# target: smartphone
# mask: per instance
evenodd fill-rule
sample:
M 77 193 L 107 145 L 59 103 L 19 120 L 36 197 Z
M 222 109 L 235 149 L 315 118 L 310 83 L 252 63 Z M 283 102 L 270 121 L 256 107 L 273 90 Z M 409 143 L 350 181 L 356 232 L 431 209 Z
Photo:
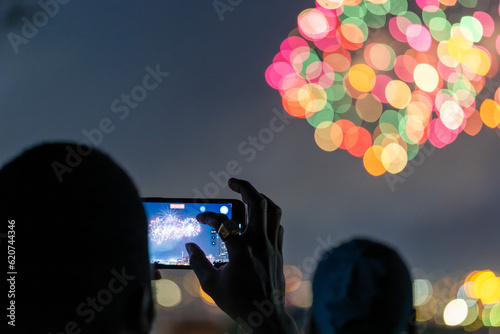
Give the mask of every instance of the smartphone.
M 204 212 L 212 212 L 224 214 L 230 219 L 240 223 L 240 228 L 244 231 L 245 213 L 245 207 L 242 201 L 231 199 L 203 199 L 169 198 L 155 198 L 142 198 L 148 222 L 148 243 L 150 262 L 157 268 L 190 269 L 189 256 L 185 248 L 185 243 L 190 242 L 198 244 L 205 253 L 208 259 L 216 268 L 228 262 L 228 253 L 225 245 L 215 230 L 210 226 L 199 223 L 196 219 L 197 215 Z

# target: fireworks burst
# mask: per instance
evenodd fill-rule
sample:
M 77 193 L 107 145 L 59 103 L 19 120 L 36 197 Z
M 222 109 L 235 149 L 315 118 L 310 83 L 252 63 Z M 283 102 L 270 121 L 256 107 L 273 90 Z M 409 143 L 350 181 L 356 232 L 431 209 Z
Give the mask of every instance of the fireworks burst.
M 318 146 L 325 151 L 346 150 L 354 156 L 361 158 L 367 171 L 376 177 L 387 172 L 394 174 L 401 172 L 427 141 L 438 149 L 450 144 L 463 132 L 473 136 L 480 132 L 483 124 L 490 128 L 500 129 L 500 90 L 498 83 L 500 44 L 498 1 L 456 0 L 416 0 L 415 13 L 409 9 L 410 1 L 396 0 L 316 0 L 316 6 L 300 13 L 297 20 L 298 25 L 282 43 L 279 51 L 265 73 L 268 84 L 280 92 L 284 109 L 293 116 L 307 120 L 314 128 L 314 137 Z
M 188 218 L 182 219 L 177 216 L 174 212 L 165 210 L 157 217 L 151 220 L 149 224 L 149 238 L 158 245 L 165 241 L 170 240 L 179 240 L 186 237 L 192 237 L 196 236 L 202 231 L 199 222 L 194 218 Z

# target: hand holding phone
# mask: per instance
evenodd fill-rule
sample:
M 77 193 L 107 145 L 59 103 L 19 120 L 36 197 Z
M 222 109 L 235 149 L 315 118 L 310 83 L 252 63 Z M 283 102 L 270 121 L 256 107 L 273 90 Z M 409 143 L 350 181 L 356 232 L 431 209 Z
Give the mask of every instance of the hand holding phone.
M 283 240 L 283 228 L 280 224 L 281 210 L 274 202 L 264 195 L 259 193 L 249 182 L 232 178 L 227 182 L 233 191 L 240 193 L 248 208 L 247 226 L 243 233 L 230 236 L 225 240 L 230 261 L 219 268 L 214 267 L 207 258 L 204 251 L 197 244 L 191 243 L 185 244 L 190 256 L 190 263 L 204 291 L 209 294 L 221 309 L 241 325 L 244 331 L 250 333 L 283 333 L 290 334 L 297 333 L 297 329 L 292 319 L 285 311 L 285 280 L 283 270 L 282 244 Z M 230 217 L 214 212 L 206 212 L 197 216 L 199 221 L 217 230 Z

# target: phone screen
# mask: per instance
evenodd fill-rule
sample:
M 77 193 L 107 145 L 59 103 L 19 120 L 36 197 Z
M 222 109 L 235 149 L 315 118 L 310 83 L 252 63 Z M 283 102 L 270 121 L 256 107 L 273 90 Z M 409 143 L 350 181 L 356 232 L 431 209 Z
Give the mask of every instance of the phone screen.
M 216 230 L 209 226 L 199 223 L 196 219 L 197 215 L 204 212 L 212 212 L 224 214 L 230 219 L 235 218 L 235 205 L 237 213 L 241 211 L 242 202 L 231 200 L 212 200 L 208 202 L 198 203 L 188 199 L 167 199 L 142 199 L 148 221 L 148 242 L 150 262 L 155 264 L 159 268 L 189 268 L 189 255 L 185 248 L 185 243 L 190 242 L 196 243 L 205 253 L 211 263 L 218 266 L 228 262 L 228 253 L 225 245 L 218 235 Z

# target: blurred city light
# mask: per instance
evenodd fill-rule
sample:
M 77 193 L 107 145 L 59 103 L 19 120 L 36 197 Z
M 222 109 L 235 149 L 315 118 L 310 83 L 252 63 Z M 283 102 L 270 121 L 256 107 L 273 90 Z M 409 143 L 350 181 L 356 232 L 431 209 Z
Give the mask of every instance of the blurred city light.
M 499 290 L 500 274 L 491 270 L 477 270 L 466 273 L 446 275 L 442 271 L 439 275 L 426 273 L 420 269 L 414 269 L 415 277 L 413 281 L 413 302 L 417 315 L 416 322 L 425 323 L 429 326 L 447 326 L 454 327 L 461 326 L 467 331 L 472 332 L 484 327 L 492 328 L 491 334 L 500 334 L 494 330 L 500 329 L 500 300 Z M 221 313 L 212 298 L 203 291 L 196 276 L 190 269 L 180 276 L 177 281 L 163 279 L 155 282 L 156 301 L 160 305 L 167 308 L 188 306 L 193 303 L 200 303 L 211 313 Z M 289 307 L 305 310 L 311 307 L 313 300 L 311 281 L 302 279 L 303 273 L 298 267 L 291 265 L 284 265 L 284 272 L 286 283 L 285 303 Z
M 166 307 L 173 307 L 177 305 L 181 302 L 182 298 L 182 294 L 180 289 L 178 285 L 174 282 L 170 280 L 164 279 L 159 280 L 155 281 L 156 300 L 159 305 Z

